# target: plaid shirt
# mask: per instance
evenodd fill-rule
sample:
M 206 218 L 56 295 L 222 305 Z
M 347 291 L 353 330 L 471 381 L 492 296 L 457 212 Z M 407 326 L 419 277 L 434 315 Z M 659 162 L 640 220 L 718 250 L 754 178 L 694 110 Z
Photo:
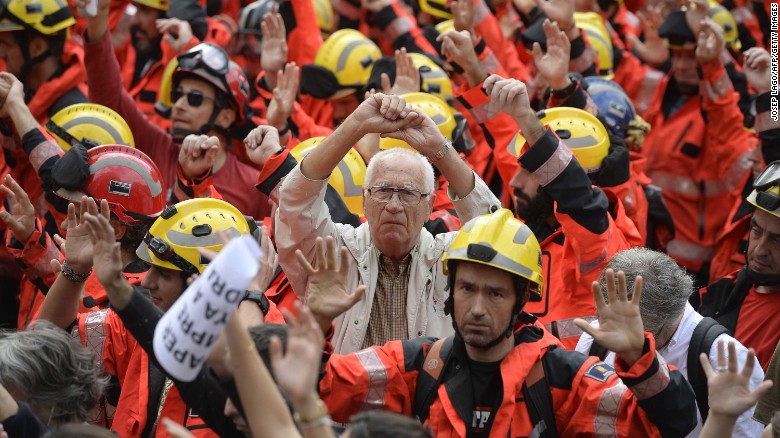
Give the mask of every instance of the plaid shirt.
M 390 340 L 400 340 L 408 338 L 408 324 L 406 310 L 407 296 L 409 284 L 411 253 L 407 255 L 399 264 L 385 255 L 380 255 L 379 269 L 376 289 L 372 305 L 368 328 L 361 348 L 367 348 L 374 345 L 383 345 Z

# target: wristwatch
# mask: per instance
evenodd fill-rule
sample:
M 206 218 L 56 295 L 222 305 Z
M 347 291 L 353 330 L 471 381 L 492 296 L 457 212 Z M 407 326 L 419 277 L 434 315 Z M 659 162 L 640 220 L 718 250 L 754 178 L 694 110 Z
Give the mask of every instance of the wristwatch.
M 445 144 L 432 156 L 428 157 L 428 161 L 433 164 L 443 158 L 449 151 L 453 147 L 451 141 L 445 137 Z
M 245 294 L 241 301 L 254 301 L 258 305 L 262 312 L 265 317 L 270 309 L 270 304 L 268 300 L 263 291 L 257 290 L 246 290 Z

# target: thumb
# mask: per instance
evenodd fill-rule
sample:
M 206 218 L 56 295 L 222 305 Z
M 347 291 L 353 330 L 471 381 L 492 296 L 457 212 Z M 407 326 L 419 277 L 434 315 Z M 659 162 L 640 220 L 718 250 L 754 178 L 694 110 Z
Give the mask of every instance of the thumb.
M 595 341 L 597 337 L 595 334 L 597 330 L 586 321 L 580 318 L 576 318 L 573 322 L 579 328 L 584 332 L 589 334 Z
M 365 294 L 366 287 L 365 285 L 361 285 L 350 295 L 349 300 L 349 306 L 347 310 L 352 307 L 360 301 L 362 300 Z
M 272 366 L 276 366 L 282 361 L 283 357 L 283 351 L 280 338 L 277 336 L 272 336 L 269 342 L 268 348 Z
M 382 73 L 380 77 L 381 77 L 381 86 L 383 90 L 384 93 L 389 94 L 392 87 L 389 76 L 385 73 Z
M 52 267 L 53 271 L 54 274 L 58 274 L 62 269 L 62 267 L 58 259 L 52 259 L 50 262 L 50 266 Z
M 542 58 L 544 54 L 539 43 L 538 42 L 534 42 L 532 48 L 532 55 L 534 59 L 535 62 L 537 62 Z

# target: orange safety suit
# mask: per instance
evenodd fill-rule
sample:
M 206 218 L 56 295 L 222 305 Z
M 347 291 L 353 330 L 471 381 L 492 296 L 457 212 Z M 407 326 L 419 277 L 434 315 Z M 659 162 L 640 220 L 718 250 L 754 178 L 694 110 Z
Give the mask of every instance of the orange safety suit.
M 142 288 L 134 285 L 134 295 L 129 305 L 117 313 L 111 308 L 78 315 L 77 327 L 79 339 L 101 359 L 105 373 L 116 378 L 121 389 L 110 428 L 121 437 L 141 437 L 144 430 L 149 430 L 149 407 L 158 406 L 164 389 L 160 387 L 158 392 L 152 395 L 149 388 L 151 363 L 147 350 L 152 351 L 152 339 L 156 325 L 162 315 L 162 311 L 155 308 L 145 296 Z M 159 418 L 168 417 L 187 427 L 195 437 L 216 437 L 221 436 L 205 424 L 209 419 L 226 428 L 222 431 L 230 436 L 238 436 L 232 431 L 232 421 L 221 415 L 225 398 L 224 393 L 215 394 L 215 384 L 209 369 L 205 368 L 191 384 L 175 381 L 176 385 L 170 388 L 159 414 Z M 283 317 L 274 304 L 270 302 L 268 308 L 263 310 L 265 322 L 284 323 Z M 155 437 L 170 437 L 165 428 L 161 426 L 156 428 Z M 184 397 L 199 405 L 187 404 Z
M 488 420 L 482 435 L 520 437 L 538 434 L 540 425 L 532 421 L 523 387 L 545 379 L 550 400 L 549 409 L 555 424 L 546 424 L 547 428 L 557 428 L 556 436 L 566 437 L 583 436 L 685 436 L 696 424 L 694 395 L 680 373 L 669 369 L 662 357 L 656 353 L 653 337 L 646 333 L 644 354 L 630 367 L 618 359 L 614 368 L 595 358 L 557 347 L 559 342 L 538 325 L 526 325 L 514 334 L 515 347 L 500 361 L 500 392 L 496 394 L 492 412 L 476 406 L 473 371 L 462 339 L 455 337 L 449 355 L 441 356 L 434 337 L 391 342 L 346 355 L 333 355 L 328 359 L 320 385 L 321 395 L 334 421 L 347 422 L 352 414 L 366 409 L 382 409 L 412 416 L 416 398 L 419 379 L 443 361 L 430 399 L 429 414 L 425 423 L 436 437 L 470 437 L 478 421 Z M 541 361 L 541 369 L 534 365 Z
M 632 246 L 630 242 L 639 242 L 641 238 L 633 222 L 627 217 L 620 201 L 615 196 L 610 209 L 610 200 L 603 190 L 594 186 L 572 155 L 554 133 L 549 132 L 519 159 L 526 171 L 536 174 L 541 184 L 556 202 L 555 217 L 558 223 L 554 228 L 541 224 L 529 224 L 539 240 L 542 249 L 544 284 L 543 301 L 527 303 L 526 310 L 540 318 L 552 333 L 560 338 L 565 346 L 573 349 L 581 332 L 573 323 L 574 318 L 595 319 L 596 315 L 590 284 L 596 280 L 611 256 Z M 458 97 L 462 101 L 468 101 L 472 111 L 493 118 L 484 121 L 482 126 L 488 126 L 497 146 L 494 150 L 496 164 L 503 180 L 508 183 L 519 169 L 518 159 L 506 147 L 516 133 L 516 125 L 508 115 L 491 110 L 490 99 L 479 86 Z
M 752 214 L 754 207 L 745 200 L 752 190 L 753 177 L 750 177 L 742 192 L 741 196 L 733 206 L 728 216 L 728 220 L 723 230 L 719 233 L 713 258 L 710 269 L 710 284 L 740 269 L 747 263 L 746 256 Z M 771 105 L 769 92 L 758 96 L 756 100 L 756 119 L 755 128 L 761 141 L 761 150 L 763 158 L 763 163 L 769 163 L 780 159 L 780 121 L 771 120 L 770 113 Z
M 701 66 L 700 98 L 695 96 L 683 102 L 677 102 L 681 98 L 672 78 L 667 78 L 658 89 L 647 119 L 653 128 L 644 142 L 643 152 L 648 158 L 646 173 L 663 191 L 664 198 L 675 224 L 676 236 L 667 244 L 667 253 L 691 272 L 701 273 L 712 259 L 717 233 L 725 226 L 729 209 L 739 197 L 750 172 L 752 150 L 757 141 L 754 135 L 743 128 L 743 117 L 737 105 L 738 97 L 725 70 L 719 59 Z M 672 106 L 682 104 L 676 112 L 671 112 Z

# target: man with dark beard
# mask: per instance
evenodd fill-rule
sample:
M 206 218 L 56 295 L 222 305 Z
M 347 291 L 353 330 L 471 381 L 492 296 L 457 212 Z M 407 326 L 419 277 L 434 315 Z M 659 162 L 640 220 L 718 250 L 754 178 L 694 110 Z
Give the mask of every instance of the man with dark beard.
M 158 115 L 154 109 L 166 64 L 176 55 L 196 45 L 199 41 L 193 35 L 192 28 L 188 22 L 173 18 L 166 18 L 169 7 L 169 0 L 134 0 L 128 8 L 136 8 L 131 20 L 131 43 L 117 48 L 117 57 L 122 68 L 122 78 L 124 86 L 140 110 L 153 122 L 164 129 L 170 127 L 170 121 Z M 171 37 L 163 38 L 166 33 Z
M 700 287 L 707 284 L 709 267 L 718 233 L 727 222 L 729 209 L 739 198 L 751 166 L 751 151 L 757 143 L 756 135 L 743 129 L 743 116 L 738 106 L 739 94 L 735 91 L 724 65 L 730 57 L 725 49 L 722 29 L 709 19 L 707 2 L 696 0 L 684 11 L 675 11 L 669 14 L 659 29 L 659 34 L 667 40 L 671 55 L 671 72 L 660 84 L 645 118 L 653 129 L 644 142 L 643 151 L 647 158 L 646 174 L 663 190 L 663 197 L 674 221 L 676 235 L 667 245 L 667 253 L 696 277 L 696 284 Z
M 525 309 L 539 318 L 549 331 L 561 340 L 565 347 L 573 349 L 582 332 L 573 322 L 577 317 L 590 321 L 596 320 L 596 310 L 590 287 L 613 254 L 631 247 L 629 241 L 639 238 L 637 229 L 625 215 L 622 205 L 616 197 L 609 198 L 600 188 L 593 186 L 591 178 L 596 179 L 609 152 L 610 140 L 605 127 L 595 116 L 582 110 L 568 107 L 553 108 L 539 113 L 542 124 L 551 128 L 546 137 L 530 146 L 535 135 L 528 127 L 540 124 L 538 120 L 527 121 L 519 117 L 522 100 L 500 101 L 501 109 L 512 117 L 522 130 L 508 146 L 509 151 L 519 155 L 519 167 L 509 184 L 512 190 L 515 212 L 531 229 L 538 238 L 542 249 L 542 263 L 545 289 L 538 300 L 527 302 Z M 493 75 L 484 82 L 488 93 L 499 88 L 502 94 L 525 92 L 525 86 L 522 82 Z

